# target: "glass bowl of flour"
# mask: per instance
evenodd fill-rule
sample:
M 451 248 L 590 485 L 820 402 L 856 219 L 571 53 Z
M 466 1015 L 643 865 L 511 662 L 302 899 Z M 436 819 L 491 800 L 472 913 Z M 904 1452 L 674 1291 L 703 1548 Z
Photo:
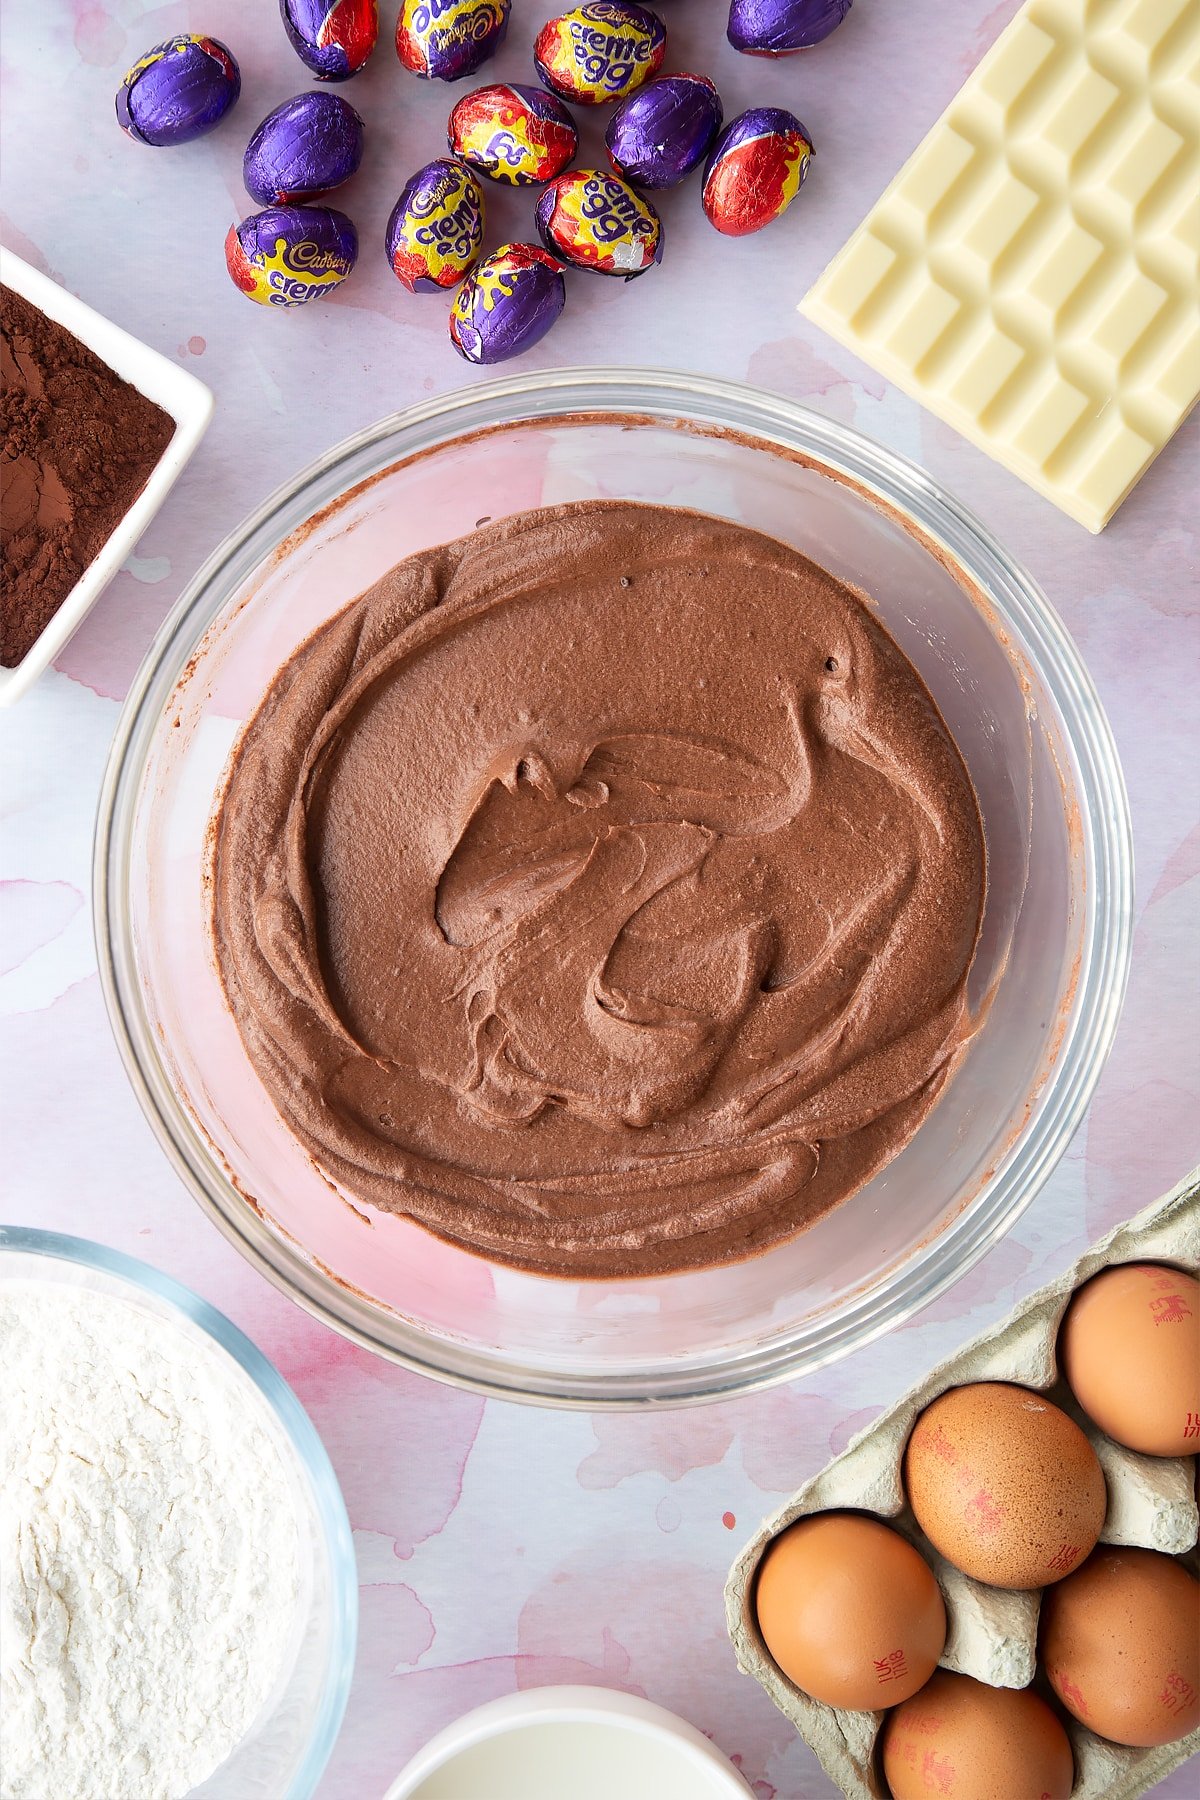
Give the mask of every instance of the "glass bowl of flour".
M 334 1472 L 313 1426 L 287 1384 L 247 1338 L 202 1299 L 147 1265 L 84 1239 L 0 1227 L 0 1363 L 5 1369 L 5 1428 L 0 1444 L 0 1655 L 6 1800 L 292 1800 L 313 1795 L 341 1724 L 352 1674 L 357 1624 L 357 1586 L 349 1524 Z

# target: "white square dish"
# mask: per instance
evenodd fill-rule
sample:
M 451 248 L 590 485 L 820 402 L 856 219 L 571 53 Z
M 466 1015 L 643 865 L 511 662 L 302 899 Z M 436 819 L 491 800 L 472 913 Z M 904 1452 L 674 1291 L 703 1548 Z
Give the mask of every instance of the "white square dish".
M 147 398 L 163 409 L 174 421 L 174 433 L 145 486 L 19 664 L 11 668 L 0 668 L 0 707 L 19 699 L 62 650 L 138 541 L 200 442 L 213 410 L 213 395 L 200 381 L 111 322 L 0 245 L 0 281 L 68 331 Z

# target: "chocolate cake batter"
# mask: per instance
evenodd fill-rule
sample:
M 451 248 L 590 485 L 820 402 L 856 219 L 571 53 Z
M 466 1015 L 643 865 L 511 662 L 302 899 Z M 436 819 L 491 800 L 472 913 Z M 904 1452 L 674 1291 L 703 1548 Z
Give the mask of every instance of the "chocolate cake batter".
M 0 666 L 13 667 L 21 661 L 136 499 L 175 431 L 171 417 L 130 385 L 68 331 L 9 288 L 0 288 L 0 387 L 2 391 L 3 447 L 0 457 L 0 539 L 3 551 L 3 585 L 0 591 Z
M 571 1277 L 642 1275 L 728 1262 L 788 1237 L 852 1193 L 903 1146 L 934 1104 L 971 1030 L 964 994 L 985 891 L 985 854 L 976 798 L 963 763 L 918 675 L 857 596 L 791 549 L 740 527 L 680 510 L 583 502 L 515 517 L 402 563 L 307 641 L 278 674 L 239 744 L 216 824 L 212 918 L 221 979 L 251 1059 L 291 1130 L 344 1192 L 502 1263 Z

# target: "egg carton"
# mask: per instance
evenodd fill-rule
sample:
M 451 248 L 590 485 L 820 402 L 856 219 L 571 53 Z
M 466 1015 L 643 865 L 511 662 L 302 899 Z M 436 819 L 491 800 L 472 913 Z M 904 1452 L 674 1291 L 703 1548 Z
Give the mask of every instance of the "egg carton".
M 1195 1458 L 1163 1459 L 1139 1455 L 1112 1442 L 1090 1425 L 1059 1376 L 1055 1353 L 1058 1330 L 1075 1288 L 1108 1265 L 1157 1260 L 1200 1273 L 1200 1168 L 1167 1195 L 1098 1242 L 1059 1278 L 1029 1296 L 1000 1325 L 979 1336 L 912 1388 L 764 1523 L 738 1556 L 725 1587 L 727 1623 L 740 1669 L 754 1677 L 810 1745 L 833 1781 L 853 1800 L 881 1800 L 888 1792 L 875 1758 L 876 1741 L 887 1713 L 836 1709 L 812 1700 L 785 1677 L 767 1652 L 753 1613 L 753 1583 L 758 1564 L 774 1537 L 801 1516 L 847 1508 L 879 1516 L 919 1548 L 940 1581 L 949 1628 L 940 1666 L 997 1687 L 1023 1688 L 1035 1679 L 1040 1593 L 1003 1590 L 975 1582 L 947 1563 L 926 1540 L 905 1500 L 901 1470 L 904 1450 L 916 1417 L 945 1390 L 971 1382 L 1006 1381 L 1043 1392 L 1080 1424 L 1093 1444 L 1107 1480 L 1109 1502 L 1101 1542 L 1145 1547 L 1186 1559 L 1195 1573 L 1198 1524 Z M 1136 1749 L 1113 1745 L 1064 1716 L 1076 1759 L 1075 1800 L 1134 1800 L 1200 1748 L 1200 1730 L 1162 1748 Z

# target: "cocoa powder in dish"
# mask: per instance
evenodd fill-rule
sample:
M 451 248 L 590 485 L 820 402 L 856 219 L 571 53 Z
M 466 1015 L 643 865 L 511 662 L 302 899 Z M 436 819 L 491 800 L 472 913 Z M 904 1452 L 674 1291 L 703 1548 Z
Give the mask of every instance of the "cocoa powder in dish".
M 2 358 L 3 451 L 0 460 L 0 536 L 3 552 L 3 586 L 0 595 L 0 666 L 18 665 L 135 500 L 172 437 L 174 424 L 169 415 L 126 382 L 76 337 L 9 288 L 0 288 L 0 354 Z

